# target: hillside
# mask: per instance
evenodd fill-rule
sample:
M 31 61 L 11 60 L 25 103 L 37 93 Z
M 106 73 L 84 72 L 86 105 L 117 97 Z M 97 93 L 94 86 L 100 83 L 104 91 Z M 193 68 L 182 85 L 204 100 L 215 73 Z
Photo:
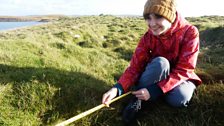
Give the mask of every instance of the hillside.
M 138 41 L 147 28 L 143 19 L 138 17 L 118 17 L 107 15 L 89 16 L 69 18 L 61 18 L 57 21 L 51 23 L 0 33 L 0 97 L 0 125 L 10 126 L 31 125 L 54 125 L 59 122 L 65 120 L 86 110 L 101 104 L 101 100 L 102 94 L 108 90 L 116 81 L 128 65 L 130 59 Z M 143 113 L 144 117 L 139 120 L 139 126 L 144 126 L 148 125 L 153 126 L 202 126 L 222 126 L 224 122 L 222 118 L 224 115 L 223 105 L 224 107 L 224 87 L 223 83 L 224 79 L 224 63 L 222 62 L 224 58 L 223 39 L 223 23 L 224 17 L 201 17 L 199 18 L 189 18 L 188 20 L 199 28 L 201 41 L 201 51 L 198 62 L 197 74 L 203 79 L 203 85 L 198 88 L 197 92 L 194 96 L 191 105 L 186 109 L 178 109 L 172 108 L 160 101 L 149 105 L 150 107 Z M 120 111 L 127 99 L 124 99 L 111 105 L 116 109 L 105 108 L 71 125 L 80 126 L 122 126 Z

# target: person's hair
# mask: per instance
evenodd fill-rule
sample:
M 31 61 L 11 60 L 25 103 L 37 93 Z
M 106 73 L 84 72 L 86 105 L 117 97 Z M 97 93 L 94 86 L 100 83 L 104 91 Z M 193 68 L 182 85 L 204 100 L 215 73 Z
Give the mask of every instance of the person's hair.
M 146 14 L 143 16 L 145 20 L 149 19 L 149 15 L 151 14 Z M 158 14 L 154 14 L 156 18 L 162 18 L 163 16 Z

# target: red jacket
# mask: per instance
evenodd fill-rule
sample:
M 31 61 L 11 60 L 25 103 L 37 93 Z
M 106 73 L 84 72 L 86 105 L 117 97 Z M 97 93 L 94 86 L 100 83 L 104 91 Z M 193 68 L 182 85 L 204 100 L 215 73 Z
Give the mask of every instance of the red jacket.
M 122 86 L 122 87 L 126 93 L 131 86 L 137 83 L 147 64 L 154 58 L 160 56 L 164 57 L 168 59 L 171 65 L 171 70 L 170 74 L 167 79 L 160 81 L 158 84 L 161 89 L 165 93 L 171 90 L 185 80 L 190 80 L 197 85 L 201 84 L 200 78 L 195 74 L 194 70 L 196 66 L 196 63 L 199 51 L 199 33 L 196 27 L 190 24 L 183 18 L 177 12 L 177 16 L 175 21 L 170 28 L 164 35 L 154 36 L 150 30 L 147 31 L 141 39 L 133 55 L 129 66 L 122 75 L 118 81 Z

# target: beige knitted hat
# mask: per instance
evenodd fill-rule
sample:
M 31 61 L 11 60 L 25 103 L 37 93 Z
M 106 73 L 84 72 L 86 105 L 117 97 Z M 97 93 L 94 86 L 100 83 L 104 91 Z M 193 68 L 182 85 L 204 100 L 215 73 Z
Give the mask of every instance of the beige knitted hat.
M 145 3 L 143 15 L 145 19 L 150 15 L 148 14 L 154 13 L 162 16 L 172 23 L 173 23 L 176 17 L 176 1 L 174 0 L 147 0 L 147 2 Z

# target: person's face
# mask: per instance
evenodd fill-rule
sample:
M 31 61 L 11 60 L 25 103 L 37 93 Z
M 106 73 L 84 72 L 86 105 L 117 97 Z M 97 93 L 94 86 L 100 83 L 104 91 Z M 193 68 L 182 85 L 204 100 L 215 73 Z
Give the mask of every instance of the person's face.
M 161 16 L 156 14 L 149 14 L 149 15 L 146 19 L 147 24 L 149 28 L 152 32 L 153 34 L 157 36 L 158 35 L 164 34 L 171 26 L 172 25 L 168 20 Z

